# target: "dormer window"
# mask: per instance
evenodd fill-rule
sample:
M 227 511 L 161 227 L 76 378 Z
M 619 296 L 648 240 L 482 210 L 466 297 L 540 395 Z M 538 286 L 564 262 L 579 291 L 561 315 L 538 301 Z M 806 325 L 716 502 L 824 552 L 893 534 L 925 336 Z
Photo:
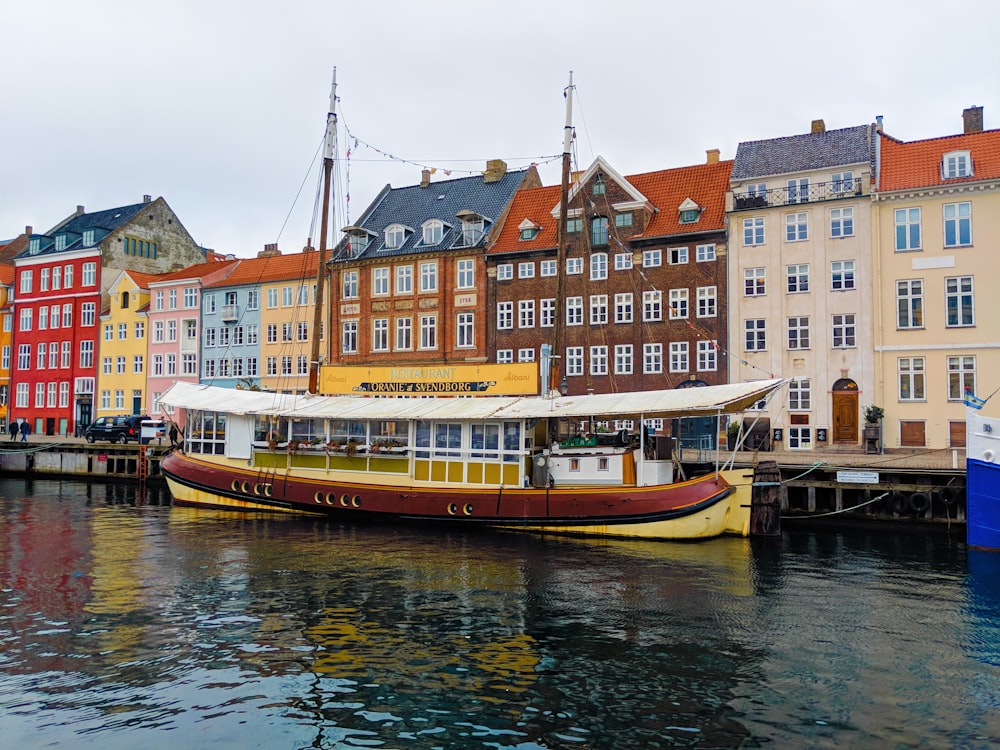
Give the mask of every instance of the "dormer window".
M 91 229 L 88 229 L 83 231 L 83 244 L 88 247 L 94 245 L 95 237 L 95 230 Z
M 432 246 L 440 244 L 443 238 L 443 232 L 444 224 L 439 220 L 430 220 L 424 224 L 422 228 L 423 234 L 422 244 L 428 246 Z
M 519 241 L 526 241 L 535 239 L 539 233 L 540 227 L 536 224 L 528 219 L 524 219 L 518 226 L 519 232 Z
M 29 242 L 29 254 L 32 255 L 39 253 L 41 248 L 41 242 L 40 238 L 31 238 Z
M 463 246 L 468 247 L 475 246 L 483 237 L 485 225 L 483 218 L 479 216 L 467 216 L 462 218 L 462 224 Z
M 66 249 L 67 243 L 67 238 L 65 234 L 61 234 L 56 236 L 55 241 L 55 247 L 56 251 L 61 251 Z
M 943 179 L 954 179 L 958 178 L 969 177 L 973 175 L 971 156 L 969 151 L 955 151 L 943 155 L 941 168 Z
M 367 249 L 369 242 L 369 238 L 367 234 L 363 233 L 351 233 L 348 237 L 348 248 L 350 257 L 356 257 Z
M 405 241 L 406 234 L 404 226 L 397 224 L 393 224 L 386 228 L 385 233 L 385 248 L 388 250 L 393 250 L 401 248 Z
M 604 181 L 603 175 L 598 174 L 592 185 L 592 195 L 606 195 L 606 185 Z
M 692 223 L 696 223 L 699 219 L 703 208 L 690 198 L 687 198 L 678 208 L 679 214 L 679 222 L 683 224 Z

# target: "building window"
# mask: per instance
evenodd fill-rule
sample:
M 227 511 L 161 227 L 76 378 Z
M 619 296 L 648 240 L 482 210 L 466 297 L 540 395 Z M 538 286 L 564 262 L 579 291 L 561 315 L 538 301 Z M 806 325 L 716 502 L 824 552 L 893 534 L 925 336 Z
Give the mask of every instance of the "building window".
M 669 264 L 672 265 L 684 264 L 688 263 L 688 247 L 678 247 L 668 249 L 669 255 Z
M 856 344 L 855 314 L 837 314 L 833 315 L 833 348 L 853 348 Z
M 20 313 L 19 331 L 32 331 L 32 314 L 33 312 L 31 308 L 23 308 Z M 58 313 L 54 318 L 54 323 L 58 322 Z
M 766 319 L 747 319 L 745 322 L 745 351 L 762 351 L 766 350 Z
M 420 317 L 420 348 L 424 350 L 432 350 L 437 348 L 436 331 L 436 325 L 437 317 L 434 315 L 425 315 Z
M 389 267 L 375 267 L 372 272 L 372 282 L 373 286 L 372 291 L 373 296 L 385 296 L 389 295 L 390 291 L 389 285 L 390 271 Z
M 540 277 L 555 277 L 557 274 L 557 260 L 542 260 L 540 263 Z
M 944 154 L 942 158 L 941 173 L 942 179 L 952 179 L 973 176 L 970 151 L 957 151 Z
M 575 275 L 582 274 L 583 270 L 583 258 L 567 258 L 566 263 L 566 271 L 567 275 Z
M 807 213 L 802 212 L 786 215 L 786 241 L 790 242 L 803 241 L 808 239 L 808 232 Z
M 569 297 L 566 301 L 566 325 L 570 326 L 583 325 L 583 297 Z
M 696 262 L 707 262 L 716 260 L 716 248 L 715 244 L 704 244 L 696 246 Z
M 127 340 L 127 333 L 128 327 L 127 323 L 118 323 L 117 336 L 118 340 Z
M 615 345 L 614 352 L 614 373 L 618 375 L 631 375 L 633 372 L 633 346 L 630 344 Z
M 717 367 L 717 353 L 718 347 L 717 342 L 713 340 L 708 341 L 702 340 L 697 341 L 698 356 L 698 371 L 716 371 Z
M 837 291 L 851 290 L 855 288 L 855 263 L 852 259 L 845 261 L 833 261 L 831 264 L 831 282 L 832 290 Z
M 278 289 L 275 287 L 271 287 L 266 290 L 267 308 L 272 309 L 277 308 L 279 304 L 278 299 Z M 204 297 L 213 296 L 214 298 L 214 295 L 207 295 Z M 213 302 L 213 312 L 214 310 L 214 300 Z M 206 313 L 210 311 L 206 309 Z
M 608 375 L 608 349 L 606 345 L 590 346 L 590 375 Z
M 812 436 L 811 428 L 807 426 L 790 426 L 788 429 L 788 448 L 791 450 L 808 450 L 812 448 L 811 440 Z
M 19 370 L 30 370 L 31 344 L 18 344 L 18 355 L 17 366 Z
M 509 263 L 504 264 L 499 264 L 497 267 L 497 280 L 504 281 L 513 279 L 513 264 Z
M 642 254 L 644 268 L 659 267 L 662 265 L 662 249 L 645 249 Z
M 396 337 L 395 350 L 412 350 L 412 323 L 411 319 L 406 317 L 396 319 Z
M 342 277 L 342 298 L 350 299 L 359 297 L 359 273 L 354 269 L 349 271 L 344 271 Z
M 396 266 L 395 273 L 396 279 L 395 290 L 396 294 L 404 295 L 413 293 L 413 267 L 409 265 Z
M 341 351 L 345 354 L 358 354 L 358 321 L 354 320 L 346 320 L 342 325 L 342 332 L 340 340 Z
M 160 290 L 155 293 L 154 298 L 154 311 L 162 311 L 164 308 L 164 291 Z M 127 307 L 127 297 L 125 306 Z
M 921 211 L 920 207 L 897 209 L 894 212 L 895 228 L 895 251 L 909 251 L 921 249 Z
M 457 327 L 456 346 L 459 348 L 471 348 L 475 346 L 474 331 L 474 313 L 459 313 L 457 317 Z
M 633 323 L 633 293 L 619 293 L 615 295 L 615 323 Z
M 513 329 L 513 302 L 508 301 L 497 303 L 497 326 L 498 330 L 508 330 Z
M 832 192 L 836 195 L 855 192 L 855 186 L 853 173 L 849 172 L 833 173 L 831 184 Z
M 471 289 L 475 287 L 475 261 L 472 259 L 459 259 L 457 262 L 457 289 Z
M 682 373 L 689 372 L 689 342 L 671 342 L 669 345 L 669 369 L 671 373 Z
M 793 378 L 788 384 L 788 407 L 790 411 L 809 411 L 812 407 L 812 382 L 807 378 Z
M 663 372 L 663 347 L 662 343 L 649 343 L 643 345 L 643 374 L 658 374 Z
M 679 212 L 679 223 L 684 224 L 697 222 L 700 216 L 700 209 L 686 209 Z
M 849 237 L 854 235 L 853 212 L 853 208 L 838 208 L 836 209 L 831 209 L 830 218 L 831 238 L 837 238 Z
M 897 328 L 902 329 L 923 328 L 923 315 L 922 304 L 923 300 L 922 279 L 897 281 Z
M 73 265 L 65 265 L 63 269 L 64 271 L 64 289 L 70 289 L 73 285 Z M 53 279 L 57 276 L 58 269 L 53 269 Z
M 763 217 L 757 217 L 755 218 L 747 218 L 743 220 L 743 245 L 749 247 L 763 245 L 765 241 L 764 221 Z
M 643 291 L 643 322 L 653 322 L 662 320 L 662 293 L 658 290 Z
M 974 307 L 973 276 L 964 276 L 945 278 L 946 292 L 946 319 L 948 327 L 974 326 Z
M 191 287 L 183 288 L 183 301 L 184 307 L 190 309 L 198 306 L 198 299 L 197 288 Z
M 33 270 L 25 270 L 21 272 L 20 281 L 20 285 L 19 292 L 22 294 L 28 294 L 32 292 L 33 280 Z
M 791 204 L 808 202 L 809 198 L 809 182 L 808 178 L 800 178 L 796 179 L 790 179 L 786 181 L 787 195 L 787 202 Z
M 788 317 L 788 349 L 795 350 L 810 349 L 810 337 L 809 316 Z
M 590 295 L 590 325 L 606 325 L 608 321 L 608 295 Z
M 85 340 L 80 342 L 80 348 L 79 365 L 81 369 L 88 369 L 94 367 L 94 340 Z M 61 364 L 64 368 L 69 366 L 68 358 L 70 342 L 63 342 L 65 364 Z
M 592 184 L 591 190 L 593 195 L 606 195 L 606 186 L 603 175 L 598 174 Z
M 899 401 L 925 401 L 925 385 L 924 381 L 925 361 L 923 357 L 907 357 L 898 359 Z
M 786 267 L 787 289 L 788 293 L 801 293 L 809 291 L 809 268 L 808 264 L 794 264 Z
M 399 249 L 403 244 L 405 240 L 405 230 L 401 225 L 393 224 L 386 228 L 385 233 L 385 249 L 390 250 Z
M 582 347 L 567 347 L 566 352 L 566 376 L 581 376 L 584 372 L 584 356 Z
M 590 280 L 603 280 L 608 278 L 608 257 L 606 253 L 595 253 L 591 256 L 590 267 Z
M 521 300 L 518 302 L 519 322 L 519 328 L 535 328 L 535 300 Z
M 716 317 L 717 288 L 714 286 L 697 287 L 697 318 Z
M 378 318 L 373 321 L 373 328 L 372 351 L 389 351 L 389 320 L 386 318 Z
M 532 348 L 520 348 L 518 351 L 518 357 L 517 361 L 520 363 L 529 363 L 535 361 L 535 350 Z
M 765 278 L 766 280 L 765 268 L 761 267 L 755 268 L 748 268 L 744 270 L 745 296 L 763 296 L 766 291 L 766 287 Z
M 633 223 L 633 215 L 630 211 L 626 213 L 620 213 L 615 215 L 615 226 L 620 228 L 627 227 L 631 227 Z
M 554 327 L 555 323 L 556 307 L 554 298 L 541 299 L 541 313 L 540 326 L 544 328 Z
M 567 233 L 579 233 L 583 231 L 583 219 L 579 217 L 575 218 L 568 218 L 566 224 L 566 229 Z
M 507 363 L 511 363 L 514 361 L 513 356 L 513 349 L 501 349 L 497 351 L 497 362 L 502 364 Z
M 629 270 L 633 268 L 633 258 L 631 252 L 622 252 L 620 253 L 616 253 L 614 257 L 614 267 L 616 271 Z
M 689 317 L 688 305 L 689 289 L 670 289 L 670 319 L 685 319 Z
M 72 303 L 67 303 L 63 305 L 62 312 L 62 328 L 71 328 L 73 325 L 72 321 L 73 317 L 73 308 Z
M 976 390 L 976 356 L 947 356 L 948 384 L 948 399 L 952 401 L 962 401 L 967 390 L 974 394 Z
M 952 247 L 967 246 L 972 244 L 971 233 L 971 202 L 954 203 L 943 205 L 944 217 L 944 247 Z
M 536 238 L 540 229 L 535 226 L 527 226 L 529 227 L 524 227 L 519 230 L 519 241 L 529 241 Z
M 605 217 L 595 217 L 591 219 L 591 244 L 594 246 L 604 246 L 608 244 L 608 219 Z
M 116 356 L 116 374 L 125 374 L 126 370 L 126 356 Z
M 439 244 L 443 238 L 443 223 L 439 220 L 430 220 L 423 225 L 422 232 L 423 238 L 422 243 L 426 246 L 433 246 Z

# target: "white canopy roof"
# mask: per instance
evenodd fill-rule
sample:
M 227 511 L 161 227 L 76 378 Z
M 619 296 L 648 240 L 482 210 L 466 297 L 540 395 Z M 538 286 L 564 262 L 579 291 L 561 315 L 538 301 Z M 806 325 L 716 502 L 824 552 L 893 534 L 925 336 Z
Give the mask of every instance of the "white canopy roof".
M 613 417 L 635 415 L 666 418 L 702 416 L 743 411 L 786 383 L 788 379 L 770 379 L 746 383 L 664 390 L 547 398 L 535 397 L 492 396 L 468 398 L 439 397 L 425 398 L 379 398 L 359 396 L 337 396 L 333 397 L 241 390 L 181 382 L 175 383 L 159 400 L 170 407 L 246 415 L 278 415 L 295 418 L 320 418 L 366 420 L 414 419 L 449 420 L 491 420 L 557 417 L 574 418 Z

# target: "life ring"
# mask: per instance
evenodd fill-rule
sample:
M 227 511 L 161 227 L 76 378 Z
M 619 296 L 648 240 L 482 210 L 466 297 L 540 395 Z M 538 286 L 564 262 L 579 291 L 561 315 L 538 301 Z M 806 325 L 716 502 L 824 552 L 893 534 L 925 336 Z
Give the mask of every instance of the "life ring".
M 959 491 L 956 487 L 947 486 L 940 489 L 937 493 L 942 504 L 946 506 L 951 506 L 957 503 L 959 495 Z
M 629 441 L 630 435 L 629 430 L 625 429 L 621 429 L 618 435 L 619 444 L 623 446 L 629 445 L 630 439 Z
M 890 494 L 888 501 L 888 506 L 891 512 L 895 514 L 900 514 L 906 509 L 906 498 L 901 492 L 895 491 Z
M 922 514 L 929 510 L 931 506 L 931 498 L 929 494 L 925 492 L 915 492 L 909 496 L 908 504 L 911 510 L 917 514 Z

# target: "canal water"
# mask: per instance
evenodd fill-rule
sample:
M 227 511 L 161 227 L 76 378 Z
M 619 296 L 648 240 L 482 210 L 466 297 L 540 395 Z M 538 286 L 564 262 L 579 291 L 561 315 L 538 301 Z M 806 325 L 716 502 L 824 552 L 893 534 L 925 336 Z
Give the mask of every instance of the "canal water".
M 513 533 L 468 533 L 437 528 L 345 526 L 330 522 L 212 512 L 171 506 L 166 491 L 77 482 L 0 480 L 0 746 L 14 748 L 494 748 L 533 750 L 541 748 L 986 747 L 1000 743 L 1000 564 L 997 557 L 969 554 L 960 535 L 790 532 L 768 543 L 726 538 L 695 544 L 581 541 Z

